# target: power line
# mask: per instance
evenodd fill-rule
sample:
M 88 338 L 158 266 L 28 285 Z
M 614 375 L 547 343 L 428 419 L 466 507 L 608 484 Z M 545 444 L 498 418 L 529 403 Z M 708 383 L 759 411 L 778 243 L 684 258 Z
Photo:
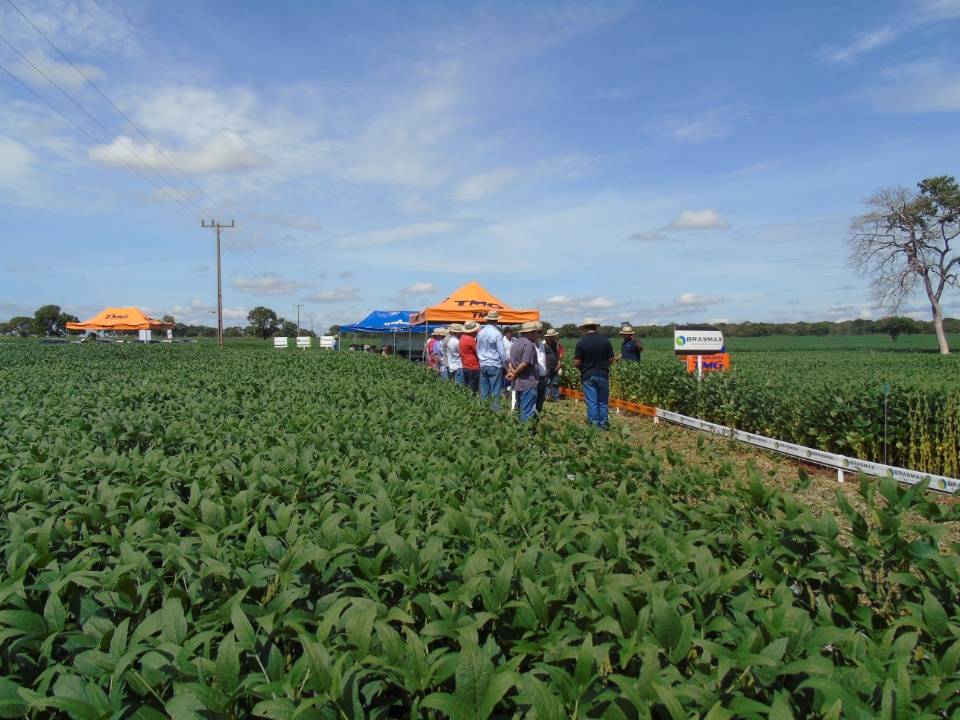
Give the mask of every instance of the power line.
M 168 190 L 158 185 L 154 181 L 114 152 L 108 147 L 94 137 L 86 130 L 27 85 L 0 63 L 0 69 L 21 85 L 49 107 L 55 112 L 85 135 L 96 144 L 102 147 L 130 169 L 139 175 L 159 190 L 163 192 L 189 212 L 194 212 L 177 198 L 170 194 Z
M 191 178 L 155 143 L 124 113 L 68 58 L 11 0 L 6 2 L 71 66 L 130 126 L 179 172 L 181 176 L 195 187 L 204 197 L 225 214 L 229 214 Z
M 75 71 L 88 84 L 147 142 L 184 178 L 215 206 L 227 214 L 220 204 L 209 195 L 191 178 L 90 80 L 11 0 L 6 1 Z M 184 193 L 160 173 L 81 105 L 68 93 L 42 71 L 4 37 L 0 34 L 0 39 L 95 123 L 135 157 L 148 169 L 192 206 L 203 223 L 206 213 Z M 191 211 L 185 204 L 172 195 L 169 190 L 158 185 L 104 144 L 31 88 L 6 68 L 0 65 L 1 69 L 49 107 L 83 133 L 95 143 L 103 148 L 129 168 L 145 179 L 185 209 Z M 269 269 L 246 234 L 241 227 L 237 227 L 242 237 L 250 244 L 250 248 L 264 272 L 269 272 Z M 225 241 L 226 248 L 237 260 L 252 272 L 256 271 L 229 241 Z
M 0 39 L 5 43 L 39 74 L 58 90 L 90 119 L 134 156 L 148 169 L 172 188 L 197 211 L 197 215 L 203 216 L 203 211 L 184 194 L 165 178 L 154 168 L 142 158 L 130 147 L 104 125 L 73 98 L 14 46 L 4 37 L 0 34 Z M 94 140 L 103 147 L 108 147 L 101 142 Z M 88 132 L 87 135 L 93 139 Z

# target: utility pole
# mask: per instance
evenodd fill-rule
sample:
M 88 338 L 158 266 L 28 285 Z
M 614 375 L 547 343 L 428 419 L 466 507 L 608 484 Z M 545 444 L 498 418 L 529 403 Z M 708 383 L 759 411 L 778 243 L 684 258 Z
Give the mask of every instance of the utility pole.
M 311 314 L 307 317 L 309 317 L 311 325 L 311 337 L 315 336 L 314 327 L 314 314 Z
M 302 304 L 294 304 L 297 308 L 297 337 L 300 337 L 300 309 L 302 306 Z
M 218 325 L 217 336 L 219 349 L 223 347 L 222 296 L 221 256 L 220 246 L 220 231 L 222 227 L 227 227 L 232 228 L 236 226 L 232 219 L 230 225 L 222 225 L 211 220 L 209 225 L 202 219 L 201 226 L 205 228 L 210 227 L 216 229 L 216 245 L 217 267 L 217 307 Z

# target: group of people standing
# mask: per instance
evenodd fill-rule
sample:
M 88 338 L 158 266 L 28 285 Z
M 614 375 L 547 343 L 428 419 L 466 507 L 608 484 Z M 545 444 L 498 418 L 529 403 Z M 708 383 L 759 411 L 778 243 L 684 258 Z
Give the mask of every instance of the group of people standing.
M 478 320 L 471 320 L 435 330 L 424 347 L 425 362 L 441 375 L 468 387 L 483 399 L 490 398 L 495 409 L 499 409 L 501 396 L 508 390 L 514 392 L 521 422 L 534 420 L 546 401 L 559 401 L 559 383 L 564 350 L 558 341 L 559 335 L 555 329 L 545 330 L 540 322 L 530 321 L 520 325 L 515 339 L 511 328 L 498 329 L 499 314 L 493 309 Z M 601 428 L 607 427 L 609 396 L 609 367 L 618 360 L 639 361 L 643 347 L 629 326 L 620 330 L 624 340 L 620 355 L 614 356 L 612 344 L 606 337 L 598 334 L 599 322 L 591 318 L 580 325 L 584 335 L 575 348 L 574 365 L 580 370 L 587 411 L 588 424 Z
M 464 385 L 484 399 L 490 398 L 495 409 L 499 409 L 501 398 L 507 391 L 519 392 L 527 387 L 532 379 L 534 412 L 541 410 L 546 399 L 553 401 L 559 399 L 559 380 L 563 350 L 558 341 L 558 333 L 554 330 L 543 331 L 542 323 L 534 322 L 526 323 L 519 328 L 520 339 L 526 332 L 537 332 L 534 360 L 524 367 L 519 388 L 514 373 L 518 364 L 512 361 L 518 341 L 513 336 L 513 328 L 507 326 L 501 331 L 498 325 L 501 318 L 495 309 L 476 320 L 470 320 L 434 330 L 424 349 L 426 363 L 442 376 Z M 521 419 L 528 420 L 521 408 Z

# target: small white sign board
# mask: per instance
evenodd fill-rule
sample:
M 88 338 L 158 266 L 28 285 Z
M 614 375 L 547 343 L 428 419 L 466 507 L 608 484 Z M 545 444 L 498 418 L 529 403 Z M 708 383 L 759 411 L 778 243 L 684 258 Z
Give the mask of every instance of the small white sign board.
M 139 339 L 141 342 L 148 343 L 152 340 L 152 329 L 142 329 L 138 331 L 139 335 Z
M 330 335 L 325 335 L 320 337 L 320 347 L 322 348 L 333 349 L 335 346 L 335 340 L 334 336 Z
M 312 345 L 312 338 L 308 336 L 302 336 L 296 338 L 296 343 L 298 348 L 310 348 Z
M 674 335 L 674 347 L 676 355 L 710 355 L 721 352 L 724 346 L 724 339 L 722 331 L 714 327 L 705 325 L 697 325 L 693 326 L 675 326 Z
M 274 344 L 275 348 L 287 348 L 289 345 L 289 338 L 285 337 L 274 337 Z

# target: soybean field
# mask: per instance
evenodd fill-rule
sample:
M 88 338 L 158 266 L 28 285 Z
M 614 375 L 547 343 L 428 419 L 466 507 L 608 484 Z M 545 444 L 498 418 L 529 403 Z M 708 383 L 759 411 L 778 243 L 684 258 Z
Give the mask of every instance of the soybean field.
M 547 417 L 536 434 L 460 388 L 407 361 L 346 352 L 200 345 L 63 345 L 0 344 L 0 554 L 0 716 L 23 718 L 725 718 L 955 718 L 960 716 L 960 545 L 943 540 L 960 519 L 954 505 L 936 503 L 923 490 L 862 478 L 856 499 L 838 493 L 835 511 L 813 511 L 787 490 L 769 488 L 757 471 L 705 470 L 673 453 L 662 455 L 631 445 L 620 423 L 607 433 Z

